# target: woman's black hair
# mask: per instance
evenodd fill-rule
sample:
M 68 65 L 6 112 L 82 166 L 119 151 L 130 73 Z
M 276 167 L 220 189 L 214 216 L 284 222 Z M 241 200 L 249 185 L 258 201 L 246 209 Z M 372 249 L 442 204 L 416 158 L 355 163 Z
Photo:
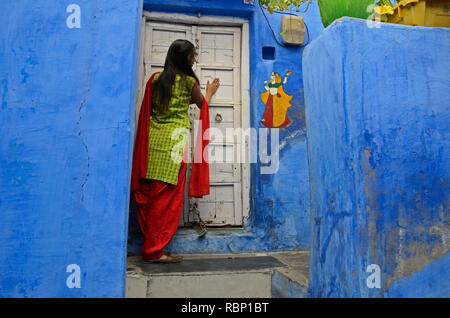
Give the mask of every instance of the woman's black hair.
M 189 62 L 189 57 L 196 54 L 195 46 L 190 41 L 178 39 L 173 42 L 169 48 L 166 58 L 163 72 L 161 73 L 156 81 L 152 82 L 152 90 L 154 98 L 153 101 L 158 101 L 152 106 L 156 111 L 156 112 L 164 114 L 168 109 L 170 100 L 172 96 L 172 86 L 175 80 L 176 75 L 179 74 L 184 81 L 187 75 L 194 77 L 199 84 L 198 78 L 192 69 Z

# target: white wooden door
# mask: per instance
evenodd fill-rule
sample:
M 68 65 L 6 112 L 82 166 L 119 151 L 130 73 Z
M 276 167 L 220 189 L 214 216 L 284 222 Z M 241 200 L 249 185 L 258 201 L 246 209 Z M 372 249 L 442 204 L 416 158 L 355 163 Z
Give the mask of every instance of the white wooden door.
M 220 78 L 221 86 L 210 102 L 209 108 L 210 114 L 210 126 L 219 129 L 225 138 L 227 128 L 241 128 L 241 111 L 242 107 L 241 86 L 241 28 L 226 26 L 204 26 L 147 20 L 144 19 L 145 33 L 142 37 L 144 43 L 141 47 L 142 62 L 144 66 L 140 76 L 144 88 L 147 80 L 155 71 L 162 71 L 167 51 L 171 43 L 177 39 L 187 39 L 196 45 L 199 55 L 199 59 L 194 69 L 201 82 L 201 87 L 204 94 L 207 81 L 211 81 L 216 77 Z M 243 226 L 242 189 L 242 169 L 241 164 L 233 162 L 210 162 L 210 174 L 211 194 L 201 199 L 188 198 L 186 183 L 185 203 L 183 209 L 183 216 L 180 222 L 181 226 L 188 225 L 198 220 L 196 209 L 200 215 L 201 219 L 210 226 Z M 227 151 L 235 151 L 239 144 L 240 140 L 221 138 L 217 137 L 209 143 L 210 158 L 222 151 L 224 161 Z M 192 129 L 194 125 L 194 120 L 199 118 L 199 110 L 195 105 L 191 105 L 189 111 Z M 193 135 L 191 145 L 194 146 Z M 189 164 L 188 177 L 190 171 Z
M 236 153 L 236 142 L 233 137 L 230 141 L 226 139 L 226 128 L 241 128 L 241 88 L 240 84 L 241 72 L 241 29 L 237 27 L 211 26 L 198 26 L 196 34 L 196 41 L 198 45 L 199 55 L 196 72 L 200 79 L 202 89 L 204 89 L 208 80 L 211 82 L 216 77 L 220 78 L 221 86 L 210 102 L 210 126 L 221 131 L 223 138 L 215 135 L 209 146 L 210 158 L 216 157 L 218 162 L 210 162 L 210 172 L 211 194 L 201 199 L 189 198 L 190 208 L 185 211 L 187 222 L 198 221 L 197 214 L 192 212 L 197 206 L 202 220 L 211 226 L 242 225 L 243 220 L 242 213 L 242 191 L 241 164 L 226 161 L 226 153 Z M 195 118 L 199 117 L 197 108 Z

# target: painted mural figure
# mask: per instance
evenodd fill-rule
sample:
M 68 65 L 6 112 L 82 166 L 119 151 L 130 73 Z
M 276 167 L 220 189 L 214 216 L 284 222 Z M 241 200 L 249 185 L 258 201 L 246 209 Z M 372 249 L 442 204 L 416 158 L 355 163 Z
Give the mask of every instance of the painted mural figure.
M 266 92 L 260 94 L 262 100 L 266 107 L 261 121 L 266 127 L 277 128 L 287 127 L 291 122 L 287 115 L 287 110 L 292 105 L 290 103 L 292 96 L 286 94 L 283 89 L 283 85 L 287 83 L 287 77 L 293 73 L 289 70 L 282 81 L 278 73 L 272 71 L 270 78 L 270 82 L 265 81 L 264 84 Z

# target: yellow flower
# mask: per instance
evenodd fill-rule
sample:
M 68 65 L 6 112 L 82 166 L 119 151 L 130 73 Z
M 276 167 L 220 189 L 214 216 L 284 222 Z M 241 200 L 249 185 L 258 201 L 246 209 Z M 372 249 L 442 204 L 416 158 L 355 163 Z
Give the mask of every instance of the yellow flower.
M 375 6 L 374 9 L 374 13 L 376 13 L 380 15 L 381 16 L 388 14 L 393 14 L 394 12 L 393 7 L 388 5 L 384 5 L 380 6 Z

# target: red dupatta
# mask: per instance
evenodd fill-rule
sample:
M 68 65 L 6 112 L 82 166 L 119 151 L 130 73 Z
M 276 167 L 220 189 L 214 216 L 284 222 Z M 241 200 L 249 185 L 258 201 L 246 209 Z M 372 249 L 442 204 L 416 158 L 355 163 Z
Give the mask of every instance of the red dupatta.
M 189 181 L 188 195 L 192 197 L 201 197 L 210 193 L 209 184 L 209 168 L 208 157 L 209 131 L 209 106 L 204 97 L 200 113 L 201 125 L 197 135 L 194 153 L 194 161 L 192 165 L 191 173 Z M 140 188 L 140 179 L 145 178 L 147 170 L 148 160 L 149 127 L 150 119 L 152 94 L 151 89 L 151 84 L 154 77 L 157 73 L 154 73 L 147 82 L 140 112 L 137 129 L 133 157 L 131 183 L 131 192 L 133 193 Z

